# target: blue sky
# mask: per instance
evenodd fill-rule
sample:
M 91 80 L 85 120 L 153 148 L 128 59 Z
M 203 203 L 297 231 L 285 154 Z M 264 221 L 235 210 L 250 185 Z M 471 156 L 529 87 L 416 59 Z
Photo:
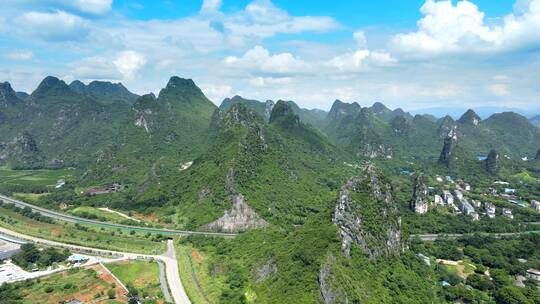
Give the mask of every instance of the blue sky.
M 219 104 L 223 98 L 238 94 L 247 98 L 296 100 L 303 107 L 328 109 L 335 99 L 367 105 L 379 100 L 392 107 L 400 107 L 410 110 L 439 107 L 501 107 L 531 109 L 540 108 L 540 51 L 540 0 L 493 1 L 489 0 L 463 1 L 411 0 L 364 1 L 356 0 L 325 1 L 247 0 L 164 1 L 129 0 L 6 0 L 0 13 L 0 81 L 9 81 L 16 90 L 32 91 L 44 76 L 54 75 L 68 82 L 78 79 L 87 82 L 97 79 L 121 82 L 136 93 L 158 92 L 172 75 L 194 79 L 212 101 Z

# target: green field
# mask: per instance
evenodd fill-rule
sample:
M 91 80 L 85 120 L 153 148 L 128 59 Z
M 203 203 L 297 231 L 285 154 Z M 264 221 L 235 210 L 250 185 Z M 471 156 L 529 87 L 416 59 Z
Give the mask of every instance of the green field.
M 112 279 L 108 282 L 104 279 L 93 269 L 73 269 L 62 273 L 54 274 L 48 277 L 17 284 L 19 291 L 23 298 L 22 303 L 34 304 L 37 303 L 62 303 L 69 300 L 77 299 L 88 303 L 95 300 L 102 300 L 98 303 L 126 303 L 126 300 L 120 296 L 119 286 L 114 286 Z M 117 298 L 115 302 L 108 300 L 107 292 L 114 289 Z
M 61 223 L 46 223 L 37 221 L 24 216 L 11 210 L 0 207 L 0 226 L 17 232 L 32 236 L 60 242 L 110 250 L 134 252 L 153 254 L 159 254 L 165 251 L 165 243 L 161 242 L 153 242 L 145 234 L 139 233 L 131 233 L 127 230 L 103 228 L 94 227 L 89 225 L 77 225 L 65 222 Z
M 143 299 L 156 301 L 156 300 L 163 299 L 163 295 L 161 290 L 159 278 L 159 266 L 157 262 L 137 261 L 128 261 L 112 264 L 108 264 L 107 267 L 115 276 L 127 286 L 130 285 L 134 287 L 138 290 L 140 298 L 144 300 L 143 303 L 147 302 Z
M 86 206 L 82 206 L 69 210 L 68 212 L 73 215 L 85 218 L 89 218 L 88 214 L 93 216 L 91 217 L 102 221 L 118 223 L 122 223 L 128 221 L 128 219 L 119 215 L 115 213 L 104 211 L 94 207 Z
M 77 170 L 68 168 L 66 169 L 50 170 L 43 169 L 35 170 L 16 170 L 8 169 L 4 167 L 0 167 L 0 184 L 24 186 L 43 187 L 54 187 L 59 179 L 69 180 L 76 176 Z

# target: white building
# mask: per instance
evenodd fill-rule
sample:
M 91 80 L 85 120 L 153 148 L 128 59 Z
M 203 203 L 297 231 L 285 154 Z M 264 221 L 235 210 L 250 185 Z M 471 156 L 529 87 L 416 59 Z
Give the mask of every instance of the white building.
M 436 204 L 440 204 L 440 205 L 444 204 L 443 198 L 439 195 L 434 195 L 434 203 Z
M 446 190 L 444 190 L 443 193 L 443 198 L 446 204 L 452 205 L 454 202 L 454 198 L 450 192 Z
M 508 208 L 503 208 L 502 211 L 503 216 L 507 217 L 511 219 L 515 218 L 514 217 L 512 213 L 512 210 Z
M 471 203 L 474 208 L 480 208 L 482 204 L 482 202 L 477 200 L 471 200 Z
M 533 270 L 532 268 L 527 270 L 527 277 L 530 279 L 540 282 L 540 270 L 534 269 Z
M 462 192 L 458 190 L 454 190 L 454 194 L 458 200 L 462 199 L 463 198 L 463 194 Z
M 533 208 L 538 212 L 540 212 L 540 202 L 535 200 L 531 200 L 530 204 L 532 208 Z
M 495 216 L 496 208 L 494 204 L 487 202 L 486 202 L 484 206 L 485 208 L 486 213 L 489 218 L 494 218 Z
M 466 215 L 471 215 L 475 213 L 476 213 L 474 208 L 473 207 L 468 201 L 467 199 L 463 198 L 458 201 L 460 210 Z

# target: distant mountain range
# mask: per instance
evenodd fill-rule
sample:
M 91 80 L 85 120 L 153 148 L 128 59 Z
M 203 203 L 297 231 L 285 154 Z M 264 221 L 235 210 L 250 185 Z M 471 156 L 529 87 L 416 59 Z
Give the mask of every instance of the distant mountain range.
M 121 84 L 94 82 L 87 85 L 79 81 L 68 84 L 58 78 L 49 76 L 30 94 L 17 93 L 8 82 L 0 83 L 0 166 L 15 168 L 51 168 L 76 167 L 81 174 L 61 189 L 56 189 L 46 198 L 52 207 L 68 201 L 72 205 L 106 206 L 155 214 L 156 224 L 179 229 L 236 232 L 255 230 L 241 235 L 229 243 L 208 242 L 223 252 L 245 256 L 241 265 L 228 268 L 243 273 L 229 280 L 239 295 L 229 303 L 242 303 L 248 286 L 257 290 L 257 300 L 262 303 L 321 302 L 325 294 L 338 302 L 364 303 L 366 290 L 372 303 L 394 303 L 395 294 L 399 289 L 401 303 L 432 303 L 435 288 L 439 288 L 440 282 L 424 272 L 422 262 L 407 252 L 399 207 L 409 199 L 409 176 L 399 173 L 410 167 L 456 176 L 494 177 L 504 161 L 514 168 L 527 164 L 539 165 L 540 129 L 524 116 L 514 112 L 495 113 L 485 119 L 474 110 L 465 110 L 457 120 L 448 115 L 412 114 L 400 109 L 390 109 L 380 102 L 368 107 L 336 100 L 329 112 L 301 108 L 293 101 L 258 101 L 236 96 L 225 99 L 219 107 L 213 104 L 192 80 L 173 76 L 158 94 L 134 95 Z M 120 183 L 123 191 L 96 197 L 85 196 L 73 190 Z M 20 192 L 8 185 L 2 185 L 4 191 Z M 479 161 L 477 157 L 486 155 L 491 162 Z

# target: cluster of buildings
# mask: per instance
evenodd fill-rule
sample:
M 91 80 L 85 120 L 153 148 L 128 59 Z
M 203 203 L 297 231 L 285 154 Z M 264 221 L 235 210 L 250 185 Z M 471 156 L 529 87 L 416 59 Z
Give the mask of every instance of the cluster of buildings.
M 455 185 L 455 189 L 453 191 L 449 190 L 443 190 L 441 194 L 435 194 L 433 197 L 434 204 L 447 206 L 456 212 L 469 216 L 474 220 L 479 220 L 480 214 L 484 214 L 490 218 L 495 218 L 496 214 L 496 207 L 493 203 L 487 202 L 483 203 L 479 200 L 469 199 L 463 194 L 471 190 L 471 186 L 467 183 L 461 180 L 453 181 L 451 177 L 446 177 L 445 180 Z M 513 214 L 511 209 L 507 208 L 502 208 L 502 215 L 513 220 Z M 438 182 L 443 182 L 442 178 L 437 176 L 436 178 Z M 535 204 L 540 208 L 540 203 L 536 202 Z
M 115 183 L 109 186 L 92 188 L 82 191 L 83 194 L 91 195 L 95 195 L 112 193 L 120 191 L 122 187 L 119 183 Z

